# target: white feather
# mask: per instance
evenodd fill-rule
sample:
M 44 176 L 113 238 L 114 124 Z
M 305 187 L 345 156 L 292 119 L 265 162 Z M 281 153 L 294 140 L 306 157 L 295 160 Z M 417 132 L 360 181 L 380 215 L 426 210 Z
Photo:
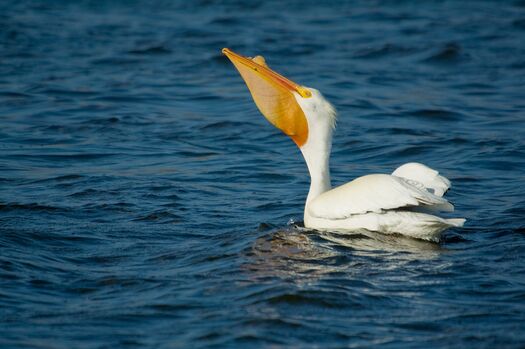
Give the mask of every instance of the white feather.
M 432 190 L 435 195 L 439 196 L 443 196 L 446 192 L 451 186 L 450 181 L 446 178 L 440 175 L 439 176 L 439 172 L 419 163 L 412 162 L 403 165 L 397 168 L 392 174 L 394 176 L 400 177 L 412 180 L 419 182 L 429 189 Z
M 384 174 L 374 174 L 361 177 L 341 186 L 323 193 L 317 197 L 308 205 L 309 213 L 315 217 L 329 219 L 343 219 L 354 215 L 372 212 L 379 213 L 390 210 L 420 206 L 429 208 L 433 206 L 441 210 L 453 211 L 453 207 L 446 199 L 433 195 L 425 189 L 411 184 L 409 181 L 402 178 Z
M 334 220 L 332 219 L 319 218 L 310 216 L 305 212 L 305 226 L 309 228 L 320 230 L 335 230 L 341 233 L 348 231 L 354 231 L 360 229 L 365 229 L 386 234 L 399 234 L 411 237 L 435 242 L 439 241 L 441 233 L 448 228 L 453 227 L 461 227 L 466 219 L 446 219 L 425 213 L 406 211 L 386 211 L 381 213 L 368 213 L 351 216 L 345 219 Z
M 310 188 L 306 202 L 304 214 L 304 227 L 322 230 L 350 231 L 362 228 L 388 234 L 395 233 L 432 241 L 438 241 L 442 231 L 450 227 L 463 225 L 464 219 L 446 219 L 428 213 L 430 212 L 445 211 L 451 212 L 455 208 L 442 196 L 450 187 L 450 181 L 431 168 L 418 163 L 409 163 L 398 168 L 392 175 L 378 174 L 364 176 L 331 190 L 329 164 L 333 126 L 336 112 L 317 90 L 311 88 L 312 98 L 303 98 L 296 94 L 297 100 L 304 112 L 308 122 L 309 134 L 307 141 L 301 148 L 311 177 Z

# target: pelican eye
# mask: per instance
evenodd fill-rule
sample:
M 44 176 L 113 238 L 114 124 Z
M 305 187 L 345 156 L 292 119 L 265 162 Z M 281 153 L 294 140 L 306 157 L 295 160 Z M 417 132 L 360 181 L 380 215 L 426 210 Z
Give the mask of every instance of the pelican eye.
M 312 95 L 311 91 L 303 87 L 298 87 L 297 90 L 301 97 L 306 98 L 310 98 Z

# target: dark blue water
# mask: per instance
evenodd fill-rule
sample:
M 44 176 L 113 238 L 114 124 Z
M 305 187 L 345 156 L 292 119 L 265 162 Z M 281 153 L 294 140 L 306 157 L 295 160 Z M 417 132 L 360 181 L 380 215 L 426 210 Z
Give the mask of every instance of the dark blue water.
M 329 6 L 303 0 L 287 2 L 195 2 L 5 1 L 0 6 L 0 342 L 2 348 L 107 348 L 126 347 L 179 348 L 328 348 L 351 347 L 417 348 L 521 348 L 525 343 L 525 2 L 386 2 L 364 1 Z M 272 67 L 297 82 L 320 89 L 340 112 L 331 165 L 336 185 L 371 172 L 388 173 L 403 162 L 420 161 L 438 169 L 454 183 L 448 197 L 456 206 L 456 216 L 468 218 L 465 228 L 447 231 L 441 244 L 364 232 L 345 236 L 299 229 L 309 178 L 298 149 L 258 113 L 241 78 L 219 50 L 227 46 L 245 55 L 263 54 Z

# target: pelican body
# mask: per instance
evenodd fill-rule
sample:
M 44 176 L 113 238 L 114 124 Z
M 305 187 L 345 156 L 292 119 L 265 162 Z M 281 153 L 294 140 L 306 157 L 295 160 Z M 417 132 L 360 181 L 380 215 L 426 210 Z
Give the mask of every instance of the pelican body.
M 455 209 L 443 196 L 450 187 L 450 181 L 431 168 L 419 163 L 410 163 L 400 166 L 391 174 L 372 174 L 361 177 L 335 188 L 331 187 L 329 164 L 333 132 L 336 121 L 336 111 L 318 90 L 300 85 L 288 79 L 269 68 L 262 56 L 251 58 L 242 56 L 226 48 L 221 51 L 227 56 L 237 69 L 250 91 L 256 105 L 269 122 L 281 130 L 293 140 L 299 148 L 305 160 L 311 180 L 304 210 L 304 227 L 319 230 L 351 231 L 362 229 L 388 234 L 399 234 L 431 241 L 439 241 L 442 232 L 448 228 L 462 226 L 466 219 L 447 219 L 436 216 L 437 212 L 451 212 Z

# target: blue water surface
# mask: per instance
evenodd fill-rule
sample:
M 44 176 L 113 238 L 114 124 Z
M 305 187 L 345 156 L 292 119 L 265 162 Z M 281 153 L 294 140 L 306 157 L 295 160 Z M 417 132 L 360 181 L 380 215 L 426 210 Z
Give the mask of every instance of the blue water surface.
M 354 1 L 350 2 L 286 1 L 18 1 L 3 1 L 0 5 L 0 342 L 2 348 L 462 348 L 523 348 L 525 337 L 525 1 L 492 2 L 472 1 Z M 437 169 L 454 183 L 447 197 L 457 206 L 454 216 L 468 218 L 465 228 L 449 230 L 440 244 L 362 231 L 348 235 L 301 230 L 302 210 L 310 179 L 297 147 L 259 114 L 241 78 L 220 51 L 225 46 L 246 55 L 264 54 L 270 66 L 297 82 L 320 89 L 339 111 L 331 164 L 335 185 L 368 173 L 389 173 L 403 162 L 418 161 Z

